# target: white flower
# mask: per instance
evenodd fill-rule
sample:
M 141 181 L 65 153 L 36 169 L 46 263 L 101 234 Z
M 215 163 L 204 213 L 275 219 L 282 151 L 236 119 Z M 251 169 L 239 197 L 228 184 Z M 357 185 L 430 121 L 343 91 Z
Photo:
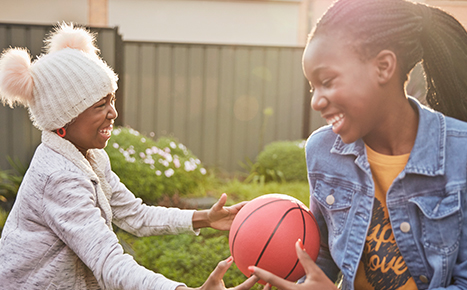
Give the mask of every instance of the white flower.
M 165 149 L 164 147 L 164 151 L 167 153 L 170 153 L 171 152 L 170 148 L 166 147 Z
M 173 160 L 173 159 L 172 155 L 168 154 L 167 154 L 164 156 L 165 158 L 168 162 L 172 162 Z
M 136 136 L 139 136 L 139 132 L 131 128 L 129 130 L 130 133 Z
M 154 132 L 150 132 L 149 135 L 150 137 L 154 137 L 155 135 L 155 133 Z
M 166 167 L 170 166 L 169 165 L 169 162 L 167 160 L 159 159 L 158 162 Z
M 172 141 L 171 143 L 170 141 L 170 147 L 174 149 L 177 147 L 176 143 Z
M 141 158 L 145 158 L 145 154 L 142 152 L 140 152 L 139 155 Z
M 176 172 L 171 168 L 169 169 L 168 169 L 164 172 L 165 176 L 169 178 L 170 177 Z
M 184 167 L 185 171 L 189 172 L 195 170 L 197 167 L 197 165 L 192 162 L 188 161 L 185 161 L 184 163 Z
M 180 165 L 180 160 L 177 158 L 176 157 L 173 161 L 175 168 L 179 168 L 181 164 Z
M 156 173 L 155 174 L 158 176 L 159 176 L 163 173 L 159 170 L 158 170 L 154 172 Z
M 152 146 L 151 149 L 153 153 L 154 154 L 158 154 L 159 152 L 159 148 L 155 147 L 157 146 Z
M 117 135 L 121 133 L 121 129 L 119 128 L 117 128 L 113 130 L 112 133 L 113 135 Z
M 143 136 L 143 138 L 141 138 L 141 142 L 144 143 L 146 142 L 146 140 Z
M 113 143 L 113 147 L 117 149 L 119 148 L 119 144 L 115 143 Z
M 146 155 L 151 155 L 153 153 L 152 149 L 148 148 L 145 150 Z
M 203 175 L 205 175 L 207 172 L 205 168 L 200 168 L 200 173 Z

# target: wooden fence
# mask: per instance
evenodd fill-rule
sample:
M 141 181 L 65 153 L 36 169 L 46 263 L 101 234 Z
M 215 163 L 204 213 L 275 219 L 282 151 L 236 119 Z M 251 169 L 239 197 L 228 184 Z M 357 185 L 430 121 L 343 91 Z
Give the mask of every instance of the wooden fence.
M 147 134 L 153 132 L 155 136 L 172 135 L 185 145 L 207 165 L 216 166 L 231 172 L 239 169 L 239 162 L 244 162 L 248 157 L 252 161 L 265 144 L 278 140 L 294 140 L 306 138 L 310 132 L 323 124 L 318 114 L 311 112 L 309 87 L 302 73 L 301 64 L 302 47 L 274 47 L 138 42 L 122 42 L 117 29 L 90 29 L 98 33 L 98 45 L 106 62 L 115 69 L 120 76 L 117 105 L 120 114 L 118 124 L 128 126 Z M 22 108 L 11 109 L 0 105 L 0 169 L 10 168 L 5 156 L 17 157 L 27 165 L 35 148 L 40 142 L 40 132 L 31 125 L 26 110 Z M 5 49 L 11 46 L 28 47 L 32 55 L 40 55 L 43 38 L 52 27 L 36 25 L 0 24 L 0 48 Z

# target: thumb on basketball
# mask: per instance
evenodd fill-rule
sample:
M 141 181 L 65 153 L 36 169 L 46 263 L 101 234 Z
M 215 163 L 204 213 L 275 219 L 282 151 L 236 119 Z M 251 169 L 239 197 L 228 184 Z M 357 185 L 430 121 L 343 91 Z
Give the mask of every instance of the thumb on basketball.
M 223 193 L 219 199 L 212 207 L 214 209 L 220 211 L 224 206 L 227 200 L 227 194 L 225 193 Z
M 215 279 L 217 280 L 221 280 L 225 274 L 226 272 L 232 264 L 233 260 L 233 258 L 232 256 L 227 259 L 219 262 L 217 266 L 213 271 L 210 276 Z

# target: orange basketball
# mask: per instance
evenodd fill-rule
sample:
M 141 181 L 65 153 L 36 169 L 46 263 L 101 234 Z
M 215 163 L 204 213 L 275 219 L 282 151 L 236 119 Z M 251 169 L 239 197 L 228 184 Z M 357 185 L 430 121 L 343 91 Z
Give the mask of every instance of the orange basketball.
M 296 240 L 301 239 L 307 252 L 314 261 L 317 257 L 320 245 L 320 238 L 318 226 L 314 217 L 308 208 L 300 201 L 290 196 L 282 194 L 267 194 L 254 199 L 248 203 L 239 211 L 232 224 L 229 235 L 229 245 L 231 253 L 237 266 L 244 275 L 251 276 L 248 267 L 252 265 L 262 268 L 290 281 L 296 281 L 306 274 L 297 257 L 295 247 Z M 259 282 L 264 284 L 264 280 Z

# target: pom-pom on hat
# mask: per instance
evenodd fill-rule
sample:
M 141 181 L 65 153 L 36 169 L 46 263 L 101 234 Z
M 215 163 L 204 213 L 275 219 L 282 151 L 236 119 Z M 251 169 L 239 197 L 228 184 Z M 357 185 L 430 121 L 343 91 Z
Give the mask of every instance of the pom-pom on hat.
M 24 48 L 12 48 L 5 51 L 0 59 L 0 97 L 3 103 L 12 107 L 18 103 L 28 107 L 31 119 L 34 125 L 41 130 L 56 130 L 66 125 L 85 110 L 109 94 L 116 91 L 118 77 L 97 54 L 98 50 L 95 44 L 95 36 L 83 28 L 78 28 L 64 23 L 57 27 L 49 38 L 45 40 L 47 52 L 32 63 L 30 55 Z

